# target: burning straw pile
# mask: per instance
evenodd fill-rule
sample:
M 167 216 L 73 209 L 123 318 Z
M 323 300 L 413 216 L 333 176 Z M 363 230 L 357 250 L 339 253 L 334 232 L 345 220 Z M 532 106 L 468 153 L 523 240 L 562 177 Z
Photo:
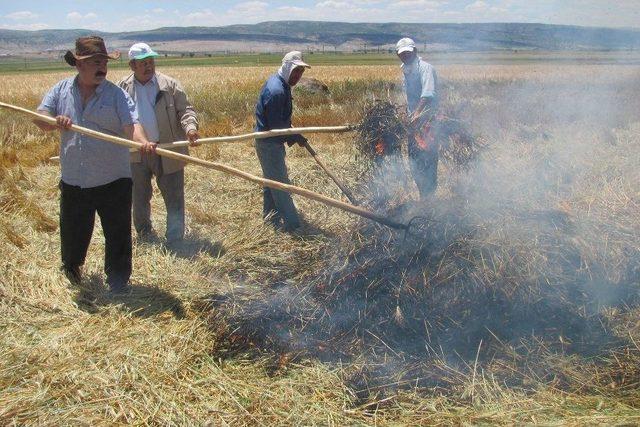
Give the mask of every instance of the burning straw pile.
M 377 101 L 368 105 L 363 112 L 363 118 L 358 126 L 359 138 L 357 142 L 357 150 L 366 158 L 373 161 L 399 154 L 403 143 L 413 130 L 409 122 L 403 106 L 396 105 L 388 101 Z M 459 117 L 460 107 L 456 110 L 445 108 L 443 112 L 434 115 L 428 116 L 420 123 L 420 128 L 431 127 L 436 141 L 438 141 L 441 158 L 446 162 L 456 167 L 467 169 L 477 158 L 486 144 L 479 138 L 473 136 L 468 127 Z
M 406 138 L 407 128 L 399 113 L 399 107 L 387 101 L 377 101 L 365 108 L 362 120 L 358 127 L 360 137 L 357 141 L 357 149 L 367 159 L 372 160 L 386 156 L 399 154 L 401 147 L 401 141 Z

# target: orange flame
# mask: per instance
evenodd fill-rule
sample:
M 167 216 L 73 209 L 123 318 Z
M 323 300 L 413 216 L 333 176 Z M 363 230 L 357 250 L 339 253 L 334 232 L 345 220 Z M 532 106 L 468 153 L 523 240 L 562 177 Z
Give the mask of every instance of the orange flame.
M 415 140 L 419 149 L 425 151 L 430 149 L 433 145 L 435 141 L 435 137 L 432 131 L 431 123 L 426 122 L 414 135 Z

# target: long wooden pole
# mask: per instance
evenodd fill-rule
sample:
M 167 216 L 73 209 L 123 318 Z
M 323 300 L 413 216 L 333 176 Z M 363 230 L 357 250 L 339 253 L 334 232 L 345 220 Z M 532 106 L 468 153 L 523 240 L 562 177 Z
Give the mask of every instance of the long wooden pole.
M 304 127 L 281 129 L 276 129 L 268 131 L 255 132 L 251 133 L 229 136 L 201 138 L 197 141 L 200 143 L 212 143 L 235 142 L 251 139 L 262 139 L 277 136 L 285 136 L 294 134 L 317 133 L 341 133 L 355 130 L 356 126 L 347 125 L 345 126 L 317 127 Z M 189 146 L 190 142 L 188 141 L 174 141 L 176 142 L 158 144 L 158 147 L 164 148 Z
M 158 155 L 220 171 L 253 182 L 262 186 L 300 195 L 322 203 L 369 219 L 396 229 L 407 229 L 408 225 L 394 221 L 388 218 L 357 206 L 346 203 L 300 187 L 258 177 L 226 165 L 193 157 L 161 148 L 157 148 L 156 152 Z M 70 129 L 76 132 L 109 142 L 137 149 L 141 148 L 142 144 L 122 138 L 113 136 L 75 125 L 72 125 Z M 0 102 L 0 107 L 32 116 L 36 119 L 53 125 L 57 124 L 55 118 L 47 116 L 10 104 Z
M 285 136 L 295 134 L 322 133 L 341 133 L 355 130 L 356 126 L 346 125 L 344 126 L 310 127 L 304 127 L 281 129 L 276 129 L 268 131 L 263 131 L 230 136 L 202 138 L 198 139 L 199 144 L 212 144 L 230 142 L 237 142 L 252 139 L 262 139 L 277 136 Z M 157 144 L 161 148 L 167 148 L 186 147 L 191 145 L 190 141 L 176 141 L 174 142 Z M 56 162 L 60 158 L 56 156 L 49 159 Z

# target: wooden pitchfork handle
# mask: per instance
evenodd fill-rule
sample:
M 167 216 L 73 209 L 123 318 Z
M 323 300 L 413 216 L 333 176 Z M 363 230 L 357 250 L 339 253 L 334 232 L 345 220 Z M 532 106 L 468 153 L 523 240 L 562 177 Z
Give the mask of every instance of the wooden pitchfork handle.
M 308 141 L 305 141 L 303 145 L 314 159 L 316 162 L 334 182 L 340 189 L 347 198 L 352 204 L 357 206 L 359 204 L 351 192 L 347 189 L 345 185 L 340 182 L 334 174 L 330 171 L 328 169 L 319 158 L 316 152 L 310 145 Z
M 272 189 L 280 190 L 306 197 L 319 202 L 369 219 L 392 228 L 404 230 L 408 230 L 410 225 L 394 221 L 389 218 L 367 210 L 363 208 L 331 198 L 307 189 L 279 182 L 258 177 L 237 169 L 220 163 L 208 161 L 157 147 L 156 151 L 158 155 L 220 171 Z M 141 148 L 142 144 L 123 138 L 113 136 L 75 125 L 72 125 L 70 129 L 78 133 L 90 136 L 104 141 L 137 149 Z M 0 102 L 0 107 L 31 116 L 40 121 L 55 125 L 57 125 L 56 119 L 50 116 L 43 115 L 11 104 Z
M 262 139 L 277 136 L 284 136 L 307 133 L 340 133 L 353 131 L 357 130 L 357 126 L 348 125 L 342 126 L 314 127 L 284 128 L 286 129 L 275 129 L 267 131 L 263 131 L 231 136 L 226 136 L 203 138 L 198 139 L 199 144 L 233 142 L 238 142 L 253 139 Z M 176 141 L 174 142 L 157 144 L 161 148 L 184 147 L 192 145 L 189 141 Z

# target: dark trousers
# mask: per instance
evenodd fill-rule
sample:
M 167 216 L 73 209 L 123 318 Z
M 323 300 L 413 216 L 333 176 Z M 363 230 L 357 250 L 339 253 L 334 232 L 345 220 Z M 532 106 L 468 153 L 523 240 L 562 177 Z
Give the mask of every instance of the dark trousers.
M 292 230 L 300 227 L 300 220 L 296 209 L 290 194 L 284 191 L 271 189 L 267 187 L 263 187 L 263 218 L 269 218 L 272 223 L 277 226 L 283 221 L 285 230 Z M 256 141 L 255 145 L 258 158 L 262 168 L 264 178 L 288 184 L 290 183 L 285 162 L 285 149 L 283 143 L 262 142 Z
M 133 182 L 133 221 L 137 233 L 142 235 L 152 231 L 150 202 L 152 197 L 152 189 L 151 180 L 154 175 L 164 201 L 167 213 L 166 230 L 165 236 L 168 242 L 182 240 L 184 236 L 185 226 L 184 175 L 184 169 L 165 175 L 162 169 L 161 157 L 157 155 L 144 154 L 140 163 L 131 163 Z
M 132 263 L 131 214 L 132 186 L 132 180 L 128 178 L 122 178 L 105 185 L 85 189 L 60 182 L 61 195 L 60 202 L 60 226 L 61 250 L 63 269 L 72 270 L 84 264 L 94 225 L 96 211 L 100 218 L 105 239 L 105 252 L 104 269 L 108 285 L 113 288 L 118 288 L 127 284 L 131 275 Z
M 421 198 L 425 198 L 434 193 L 437 187 L 437 170 L 439 154 L 437 141 L 433 140 L 432 143 L 427 146 L 418 143 L 414 135 L 410 134 L 408 138 L 408 150 L 410 165 L 413 177 L 419 191 Z

